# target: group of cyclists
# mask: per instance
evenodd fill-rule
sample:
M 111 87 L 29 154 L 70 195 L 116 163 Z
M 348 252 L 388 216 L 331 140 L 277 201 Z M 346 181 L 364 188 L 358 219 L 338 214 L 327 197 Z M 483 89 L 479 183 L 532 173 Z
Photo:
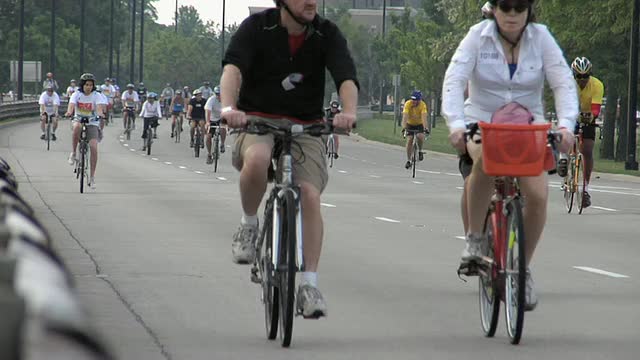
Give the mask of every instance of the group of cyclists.
M 208 82 L 191 93 L 188 87 L 175 90 L 168 84 L 159 94 L 148 92 L 141 82 L 137 88 L 129 83 L 119 97 L 125 109 L 139 110 L 146 126 L 156 126 L 164 111 L 171 113 L 172 137 L 183 116 L 190 120 L 190 146 L 194 147 L 194 134 L 197 126 L 205 133 L 208 152 L 207 163 L 211 162 L 211 126 L 221 126 L 221 119 L 229 128 L 244 128 L 250 118 L 281 124 L 307 124 L 330 120 L 335 128 L 349 131 L 355 124 L 359 85 L 353 60 L 344 37 L 335 24 L 317 15 L 315 6 L 303 0 L 274 0 L 276 8 L 252 15 L 242 23 L 232 38 L 223 60 L 223 72 L 219 85 L 212 88 Z M 592 75 L 592 64 L 584 57 L 577 58 L 569 67 L 560 48 L 547 28 L 537 22 L 533 10 L 534 0 L 490 0 L 483 10 L 487 18 L 471 28 L 453 56 L 444 78 L 442 112 L 449 128 L 451 144 L 459 151 L 465 184 L 461 210 L 467 243 L 462 254 L 462 262 L 474 262 L 482 256 L 482 244 L 487 241 L 483 231 L 483 221 L 491 199 L 494 179 L 483 172 L 481 148 L 465 136 L 468 125 L 479 122 L 489 122 L 495 112 L 506 104 L 517 102 L 531 111 L 533 123 L 544 122 L 542 96 L 545 78 L 553 91 L 562 139 L 558 149 L 565 154 L 572 146 L 575 134 L 580 133 L 584 140 L 580 149 L 585 158 L 587 184 L 593 167 L 594 121 L 599 115 L 603 94 L 603 84 Z M 317 318 L 327 315 L 327 305 L 318 287 L 318 268 L 324 232 L 319 200 L 328 182 L 324 145 L 321 139 L 304 135 L 295 140 L 304 159 L 293 163 L 294 179 L 301 192 L 305 268 L 297 293 L 297 308 L 306 318 Z M 240 173 L 239 181 L 242 216 L 231 246 L 234 263 L 253 264 L 256 256 L 255 242 L 259 232 L 257 212 L 267 186 L 267 170 L 270 165 L 274 139 L 268 135 L 239 134 L 233 146 L 232 163 Z M 94 75 L 83 74 L 77 89 L 73 80 L 66 92 L 70 97 L 67 117 L 75 114 L 70 164 L 74 164 L 79 132 L 77 117 L 90 116 L 91 175 L 90 184 L 95 188 L 95 168 L 97 160 L 97 143 L 101 136 L 105 116 L 119 92 L 106 80 L 99 95 Z M 545 224 L 548 190 L 546 174 L 518 179 L 526 201 L 524 228 L 527 240 L 526 261 L 530 263 Z M 402 129 L 416 130 L 421 159 L 427 124 L 427 108 L 420 91 L 415 91 L 403 107 Z M 333 77 L 341 102 L 332 101 L 327 109 L 323 108 L 326 68 Z M 42 114 L 55 112 L 59 100 L 49 87 L 41 97 Z M 531 272 L 527 270 L 527 310 L 533 310 L 537 303 Z M 560 157 L 558 171 L 566 173 L 566 157 Z M 410 135 L 407 141 L 407 155 L 409 160 L 414 139 Z M 226 134 L 222 131 L 220 152 L 224 154 Z M 128 111 L 123 117 L 127 129 Z M 581 112 L 581 126 L 575 122 Z

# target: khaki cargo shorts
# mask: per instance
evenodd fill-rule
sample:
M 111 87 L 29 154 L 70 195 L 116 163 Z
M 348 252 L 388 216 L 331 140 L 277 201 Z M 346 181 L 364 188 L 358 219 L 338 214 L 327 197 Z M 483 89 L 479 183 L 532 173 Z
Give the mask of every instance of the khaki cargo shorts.
M 316 187 L 322 193 L 328 182 L 328 174 L 326 162 L 326 152 L 325 145 L 321 137 L 316 137 L 308 135 L 302 135 L 294 138 L 292 145 L 291 151 L 293 159 L 293 179 L 295 183 L 306 182 L 310 183 Z M 242 133 L 236 136 L 232 154 L 232 163 L 236 169 L 240 171 L 243 165 L 243 156 L 252 145 L 260 143 L 267 144 L 272 150 L 275 142 L 273 134 L 259 135 Z M 271 122 L 280 123 L 284 122 L 291 123 L 288 119 L 271 119 L 254 116 L 248 116 L 249 119 L 258 119 Z

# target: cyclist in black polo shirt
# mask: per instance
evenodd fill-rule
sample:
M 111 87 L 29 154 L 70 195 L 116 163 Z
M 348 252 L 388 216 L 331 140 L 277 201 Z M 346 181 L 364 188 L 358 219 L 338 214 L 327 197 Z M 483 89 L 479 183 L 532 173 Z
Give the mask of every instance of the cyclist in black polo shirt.
M 197 89 L 193 91 L 194 97 L 190 99 L 187 112 L 187 117 L 190 121 L 190 128 L 191 126 L 190 134 L 191 138 L 190 147 L 193 147 L 194 145 L 195 125 L 200 126 L 204 135 L 205 115 L 205 109 L 206 99 L 204 99 L 200 90 Z
M 325 68 L 331 73 L 343 105 L 343 111 L 334 117 L 333 126 L 350 130 L 355 123 L 358 88 L 355 66 L 344 37 L 335 24 L 316 15 L 316 3 L 303 0 L 275 0 L 276 8 L 252 15 L 242 23 L 233 37 L 223 60 L 223 74 L 221 80 L 222 116 L 231 128 L 245 127 L 248 116 L 261 118 L 276 122 L 296 122 L 301 123 L 322 122 L 325 84 Z M 317 288 L 317 270 L 322 244 L 323 225 L 320 209 L 320 196 L 328 181 L 324 144 L 321 138 L 309 136 L 299 136 L 292 150 L 294 161 L 294 180 L 300 187 L 303 212 L 303 229 L 305 270 L 302 274 L 297 296 L 297 307 L 305 318 L 317 318 L 327 315 L 327 307 L 322 295 Z M 232 251 L 234 262 L 252 264 L 255 257 L 255 242 L 258 231 L 257 211 L 267 186 L 267 169 L 270 164 L 273 136 L 241 134 L 236 138 L 232 162 L 240 172 L 240 191 L 243 213 L 240 226 L 233 239 Z

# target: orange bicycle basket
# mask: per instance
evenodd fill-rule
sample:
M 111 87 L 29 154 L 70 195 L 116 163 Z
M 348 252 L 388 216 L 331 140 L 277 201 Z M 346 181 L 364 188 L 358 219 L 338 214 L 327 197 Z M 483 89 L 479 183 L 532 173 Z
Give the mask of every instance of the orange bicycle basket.
M 552 124 L 529 125 L 495 124 L 479 122 L 482 136 L 482 160 L 484 172 L 490 176 L 510 176 L 514 177 L 537 176 L 543 173 L 547 148 L 547 134 Z

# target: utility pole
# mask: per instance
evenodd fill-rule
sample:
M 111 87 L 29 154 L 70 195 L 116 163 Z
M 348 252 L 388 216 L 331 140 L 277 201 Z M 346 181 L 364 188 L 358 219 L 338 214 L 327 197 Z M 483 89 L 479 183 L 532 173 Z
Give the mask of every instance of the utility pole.
M 131 17 L 131 37 L 130 66 L 130 73 L 129 82 L 134 84 L 135 78 L 134 80 L 135 71 L 134 66 L 135 68 L 135 37 L 136 5 L 136 0 L 130 0 L 132 10 Z
M 51 0 L 51 18 L 50 51 L 50 60 L 49 71 L 55 74 L 55 67 L 56 63 L 55 58 L 55 34 L 56 26 L 55 28 L 56 14 L 56 0 Z
M 628 135 L 627 146 L 627 159 L 625 165 L 625 170 L 638 170 L 639 168 L 636 158 L 636 135 L 637 121 L 636 117 L 637 111 L 638 63 L 638 37 L 640 29 L 640 0 L 635 0 L 634 5 L 631 35 L 631 44 L 629 73 L 628 110 L 627 135 Z
M 20 0 L 20 5 L 19 28 L 19 48 L 18 71 L 17 88 L 18 96 L 18 100 L 23 100 L 23 96 L 24 60 L 24 15 L 25 9 L 24 0 Z
M 177 35 L 178 27 L 178 0 L 176 0 L 175 3 L 175 32 Z M 223 6 L 224 8 L 224 3 Z
M 115 0 L 111 0 L 110 15 L 110 25 L 109 48 L 109 59 L 108 63 L 109 69 L 109 78 L 113 78 L 113 61 L 114 43 L 113 45 L 114 39 L 114 20 Z
M 382 78 L 383 74 L 380 74 L 381 77 L 380 82 L 380 97 L 379 101 L 380 103 L 379 114 L 383 114 L 384 98 L 383 90 L 384 86 L 384 79 Z M 382 22 L 382 38 L 384 41 L 386 29 L 386 0 L 383 0 Z
M 325 0 L 322 0 L 322 16 L 324 17 L 326 16 L 325 7 Z
M 144 63 L 143 59 L 144 51 L 144 21 L 145 5 L 145 1 L 141 0 L 140 17 L 140 43 L 139 76 L 139 81 L 143 83 L 143 71 Z
M 222 20 L 222 24 L 221 43 L 221 59 L 224 58 L 225 48 L 225 32 L 226 22 L 225 24 L 226 16 L 225 18 L 226 12 L 226 0 L 223 0 Z
M 80 73 L 84 73 L 85 67 L 85 52 L 84 48 L 85 30 L 85 26 L 86 0 L 81 0 L 81 11 L 80 20 L 81 24 L 80 29 Z

